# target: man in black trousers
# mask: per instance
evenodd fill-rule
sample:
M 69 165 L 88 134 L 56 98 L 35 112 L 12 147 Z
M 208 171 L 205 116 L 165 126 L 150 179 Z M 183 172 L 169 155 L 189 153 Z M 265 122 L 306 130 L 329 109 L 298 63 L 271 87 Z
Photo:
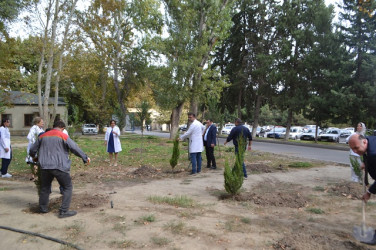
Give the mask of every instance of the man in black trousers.
M 214 148 L 216 144 L 216 137 L 217 129 L 215 125 L 213 123 L 212 119 L 207 119 L 206 127 L 205 131 L 203 135 L 204 138 L 203 138 L 205 149 L 207 161 L 207 168 L 216 169 L 216 163 L 214 153 Z

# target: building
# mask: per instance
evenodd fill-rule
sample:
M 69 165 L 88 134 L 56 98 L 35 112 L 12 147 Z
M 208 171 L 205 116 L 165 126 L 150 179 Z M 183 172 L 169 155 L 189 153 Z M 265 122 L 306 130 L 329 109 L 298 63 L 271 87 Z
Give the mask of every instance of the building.
M 33 121 L 34 117 L 39 116 L 38 101 L 38 96 L 34 94 L 17 91 L 9 91 L 4 98 L 6 99 L 5 103 L 9 104 L 1 114 L 1 119 L 5 118 L 10 120 L 11 124 L 10 129 L 11 135 L 27 135 L 29 131 Z M 61 119 L 66 122 L 68 117 L 68 114 L 66 104 L 61 97 L 59 98 L 56 118 Z M 51 108 L 50 106 L 51 111 L 52 109 L 54 98 L 50 98 Z

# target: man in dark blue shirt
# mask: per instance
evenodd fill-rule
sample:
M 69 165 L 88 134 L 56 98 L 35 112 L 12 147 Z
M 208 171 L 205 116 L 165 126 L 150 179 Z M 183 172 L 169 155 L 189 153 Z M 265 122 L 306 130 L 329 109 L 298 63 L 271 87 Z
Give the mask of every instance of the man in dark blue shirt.
M 235 125 L 236 125 L 231 131 L 224 144 L 225 146 L 229 141 L 233 140 L 233 143 L 235 147 L 235 151 L 236 155 L 239 151 L 238 150 L 238 140 L 239 136 L 243 136 L 243 137 L 245 140 L 246 143 L 248 138 L 248 151 L 251 151 L 252 136 L 251 133 L 247 127 L 243 126 L 243 123 L 241 119 L 239 118 L 238 117 L 235 121 Z M 243 163 L 243 169 L 244 177 L 247 178 L 247 174 L 244 162 Z M 247 147 L 247 144 L 245 144 L 245 147 Z

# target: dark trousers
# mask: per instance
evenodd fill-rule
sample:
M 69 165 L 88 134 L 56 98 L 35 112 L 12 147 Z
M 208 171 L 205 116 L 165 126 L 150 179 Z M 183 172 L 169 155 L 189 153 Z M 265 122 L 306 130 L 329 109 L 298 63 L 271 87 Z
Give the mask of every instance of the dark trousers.
M 8 168 L 10 164 L 12 159 L 10 159 L 2 158 L 1 174 L 3 175 L 7 174 Z
M 73 188 L 71 180 L 70 174 L 56 169 L 41 169 L 41 188 L 39 200 L 39 204 L 41 212 L 47 212 L 48 210 L 49 197 L 51 190 L 51 183 L 55 177 L 62 188 L 63 188 L 62 193 L 62 204 L 60 208 L 60 212 L 67 212 L 69 209 L 71 201 Z
M 211 145 L 208 145 L 206 141 L 204 141 L 206 155 L 207 161 L 207 167 L 211 167 L 216 168 L 216 162 L 214 154 L 214 147 L 211 147 Z
M 247 178 L 247 174 L 246 167 L 244 162 L 243 160 L 243 165 L 242 163 L 244 177 Z M 235 146 L 235 154 L 238 154 L 238 146 Z M 244 151 L 245 153 L 246 150 L 246 146 Z

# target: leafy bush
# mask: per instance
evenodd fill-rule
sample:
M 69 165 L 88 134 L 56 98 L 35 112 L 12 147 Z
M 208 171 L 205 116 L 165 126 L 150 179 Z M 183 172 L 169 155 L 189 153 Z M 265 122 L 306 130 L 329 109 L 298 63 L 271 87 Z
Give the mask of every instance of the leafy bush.
M 173 143 L 173 151 L 172 156 L 170 160 L 170 164 L 172 168 L 173 169 L 174 169 L 178 162 L 180 155 L 179 141 L 178 140 L 179 135 L 177 134 L 175 137 L 175 139 Z
M 225 165 L 224 176 L 225 184 L 224 182 L 225 189 L 228 193 L 233 195 L 237 194 L 242 186 L 243 182 L 244 174 L 242 170 L 242 165 L 244 161 L 245 141 L 245 140 L 241 134 L 238 139 L 238 153 L 236 154 L 236 158 L 234 166 L 232 169 L 230 167 L 227 160 L 226 159 Z

